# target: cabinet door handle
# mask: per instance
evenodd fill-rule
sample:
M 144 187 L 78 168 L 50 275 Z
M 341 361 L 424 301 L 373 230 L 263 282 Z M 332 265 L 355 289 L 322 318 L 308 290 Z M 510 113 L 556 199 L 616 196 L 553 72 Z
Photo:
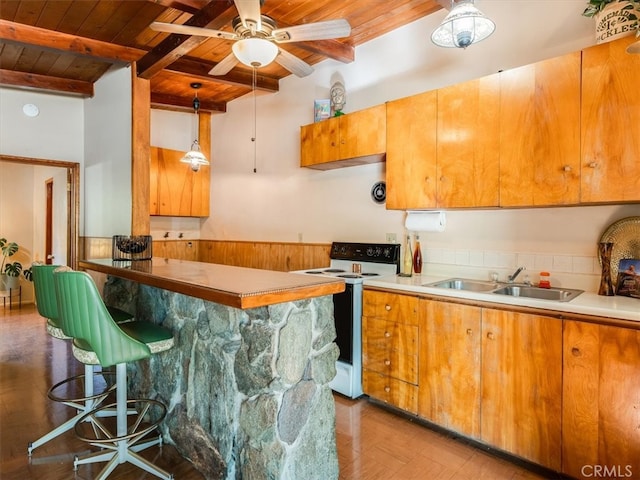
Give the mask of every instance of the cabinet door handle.
M 588 165 L 588 167 L 593 168 L 595 168 L 599 165 L 595 162 L 590 162 Z
M 387 304 L 385 306 L 385 310 L 388 311 L 392 310 L 391 309 L 391 305 Z
M 487 333 L 487 337 L 489 340 L 493 340 L 495 337 L 493 333 L 494 332 L 489 332 Z
M 390 366 L 391 365 L 391 361 L 387 359 L 384 362 L 384 363 L 386 366 Z
M 384 336 L 385 338 L 389 338 L 391 337 L 391 333 L 387 331 L 384 332 Z
M 571 351 L 572 355 L 577 357 L 582 355 L 581 354 L 580 349 L 577 347 L 573 347 Z
M 388 393 L 390 392 L 391 388 L 389 386 L 385 386 L 384 389 L 385 392 Z
M 470 328 L 466 330 L 466 334 L 468 335 L 472 335 L 473 333 L 472 328 L 471 330 Z
M 563 168 L 563 171 L 568 172 L 570 172 L 572 170 L 571 166 L 567 165 L 566 164 Z

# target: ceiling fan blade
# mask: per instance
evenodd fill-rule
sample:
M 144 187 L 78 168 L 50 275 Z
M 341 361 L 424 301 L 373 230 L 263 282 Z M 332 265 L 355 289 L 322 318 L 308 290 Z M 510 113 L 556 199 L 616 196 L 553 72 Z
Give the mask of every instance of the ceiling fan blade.
M 351 31 L 351 27 L 347 20 L 343 19 L 332 20 L 320 22 L 305 24 L 283 28 L 273 30 L 272 35 L 277 43 L 281 43 L 320 40 L 346 37 L 350 35 Z
M 235 56 L 232 52 L 211 69 L 209 72 L 210 75 L 218 76 L 227 74 L 238 62 L 237 58 Z
M 279 49 L 279 54 L 276 56 L 275 61 L 277 63 L 299 77 L 303 77 L 307 76 L 313 72 L 313 68 L 308 64 L 299 58 L 295 56 L 283 49 Z
M 188 35 L 210 37 L 219 38 L 227 40 L 237 40 L 241 38 L 234 33 L 211 29 L 185 25 L 157 22 L 153 22 L 148 26 L 152 30 L 162 32 Z
M 243 25 L 254 33 L 262 29 L 261 22 L 260 0 L 234 0 L 235 5 Z

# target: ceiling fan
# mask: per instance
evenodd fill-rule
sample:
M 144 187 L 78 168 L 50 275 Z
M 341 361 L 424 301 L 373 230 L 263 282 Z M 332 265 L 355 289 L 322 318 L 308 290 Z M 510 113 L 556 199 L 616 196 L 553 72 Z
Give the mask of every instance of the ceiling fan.
M 265 66 L 274 61 L 299 77 L 304 77 L 313 72 L 313 68 L 301 59 L 283 49 L 279 48 L 277 44 L 284 43 L 342 38 L 350 35 L 351 28 L 347 20 L 339 19 L 312 23 L 277 29 L 277 24 L 272 18 L 261 14 L 260 7 L 263 0 L 233 0 L 239 15 L 232 22 L 233 32 L 183 25 L 159 22 L 154 22 L 149 26 L 152 30 L 170 33 L 211 37 L 234 41 L 232 52 L 217 64 L 208 74 L 215 75 L 225 75 L 239 62 L 254 68 Z

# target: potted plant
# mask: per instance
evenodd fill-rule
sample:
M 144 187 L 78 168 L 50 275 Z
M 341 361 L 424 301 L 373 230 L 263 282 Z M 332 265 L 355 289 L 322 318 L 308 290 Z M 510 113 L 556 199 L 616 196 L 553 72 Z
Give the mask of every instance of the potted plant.
M 0 291 L 5 291 L 17 288 L 19 284 L 19 277 L 21 272 L 27 280 L 31 280 L 31 269 L 23 270 L 23 266 L 19 261 L 7 262 L 8 258 L 13 256 L 19 249 L 17 242 L 10 242 L 5 238 L 0 238 L 0 250 L 2 253 L 2 261 L 0 265 Z
M 639 21 L 640 15 L 640 0 L 589 0 L 587 6 L 583 12 L 583 16 L 595 18 L 596 26 L 596 43 L 602 43 L 633 34 L 637 31 L 640 25 Z

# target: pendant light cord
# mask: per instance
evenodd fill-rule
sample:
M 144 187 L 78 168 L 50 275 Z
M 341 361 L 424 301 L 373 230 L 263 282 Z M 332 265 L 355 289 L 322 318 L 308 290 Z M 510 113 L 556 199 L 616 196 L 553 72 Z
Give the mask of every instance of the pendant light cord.
M 257 174 L 257 143 L 256 139 L 257 135 L 257 115 L 256 92 L 256 84 L 257 70 L 254 66 L 252 73 L 252 82 L 253 102 L 254 112 L 253 135 L 252 140 L 254 148 L 254 165 L 253 172 Z

